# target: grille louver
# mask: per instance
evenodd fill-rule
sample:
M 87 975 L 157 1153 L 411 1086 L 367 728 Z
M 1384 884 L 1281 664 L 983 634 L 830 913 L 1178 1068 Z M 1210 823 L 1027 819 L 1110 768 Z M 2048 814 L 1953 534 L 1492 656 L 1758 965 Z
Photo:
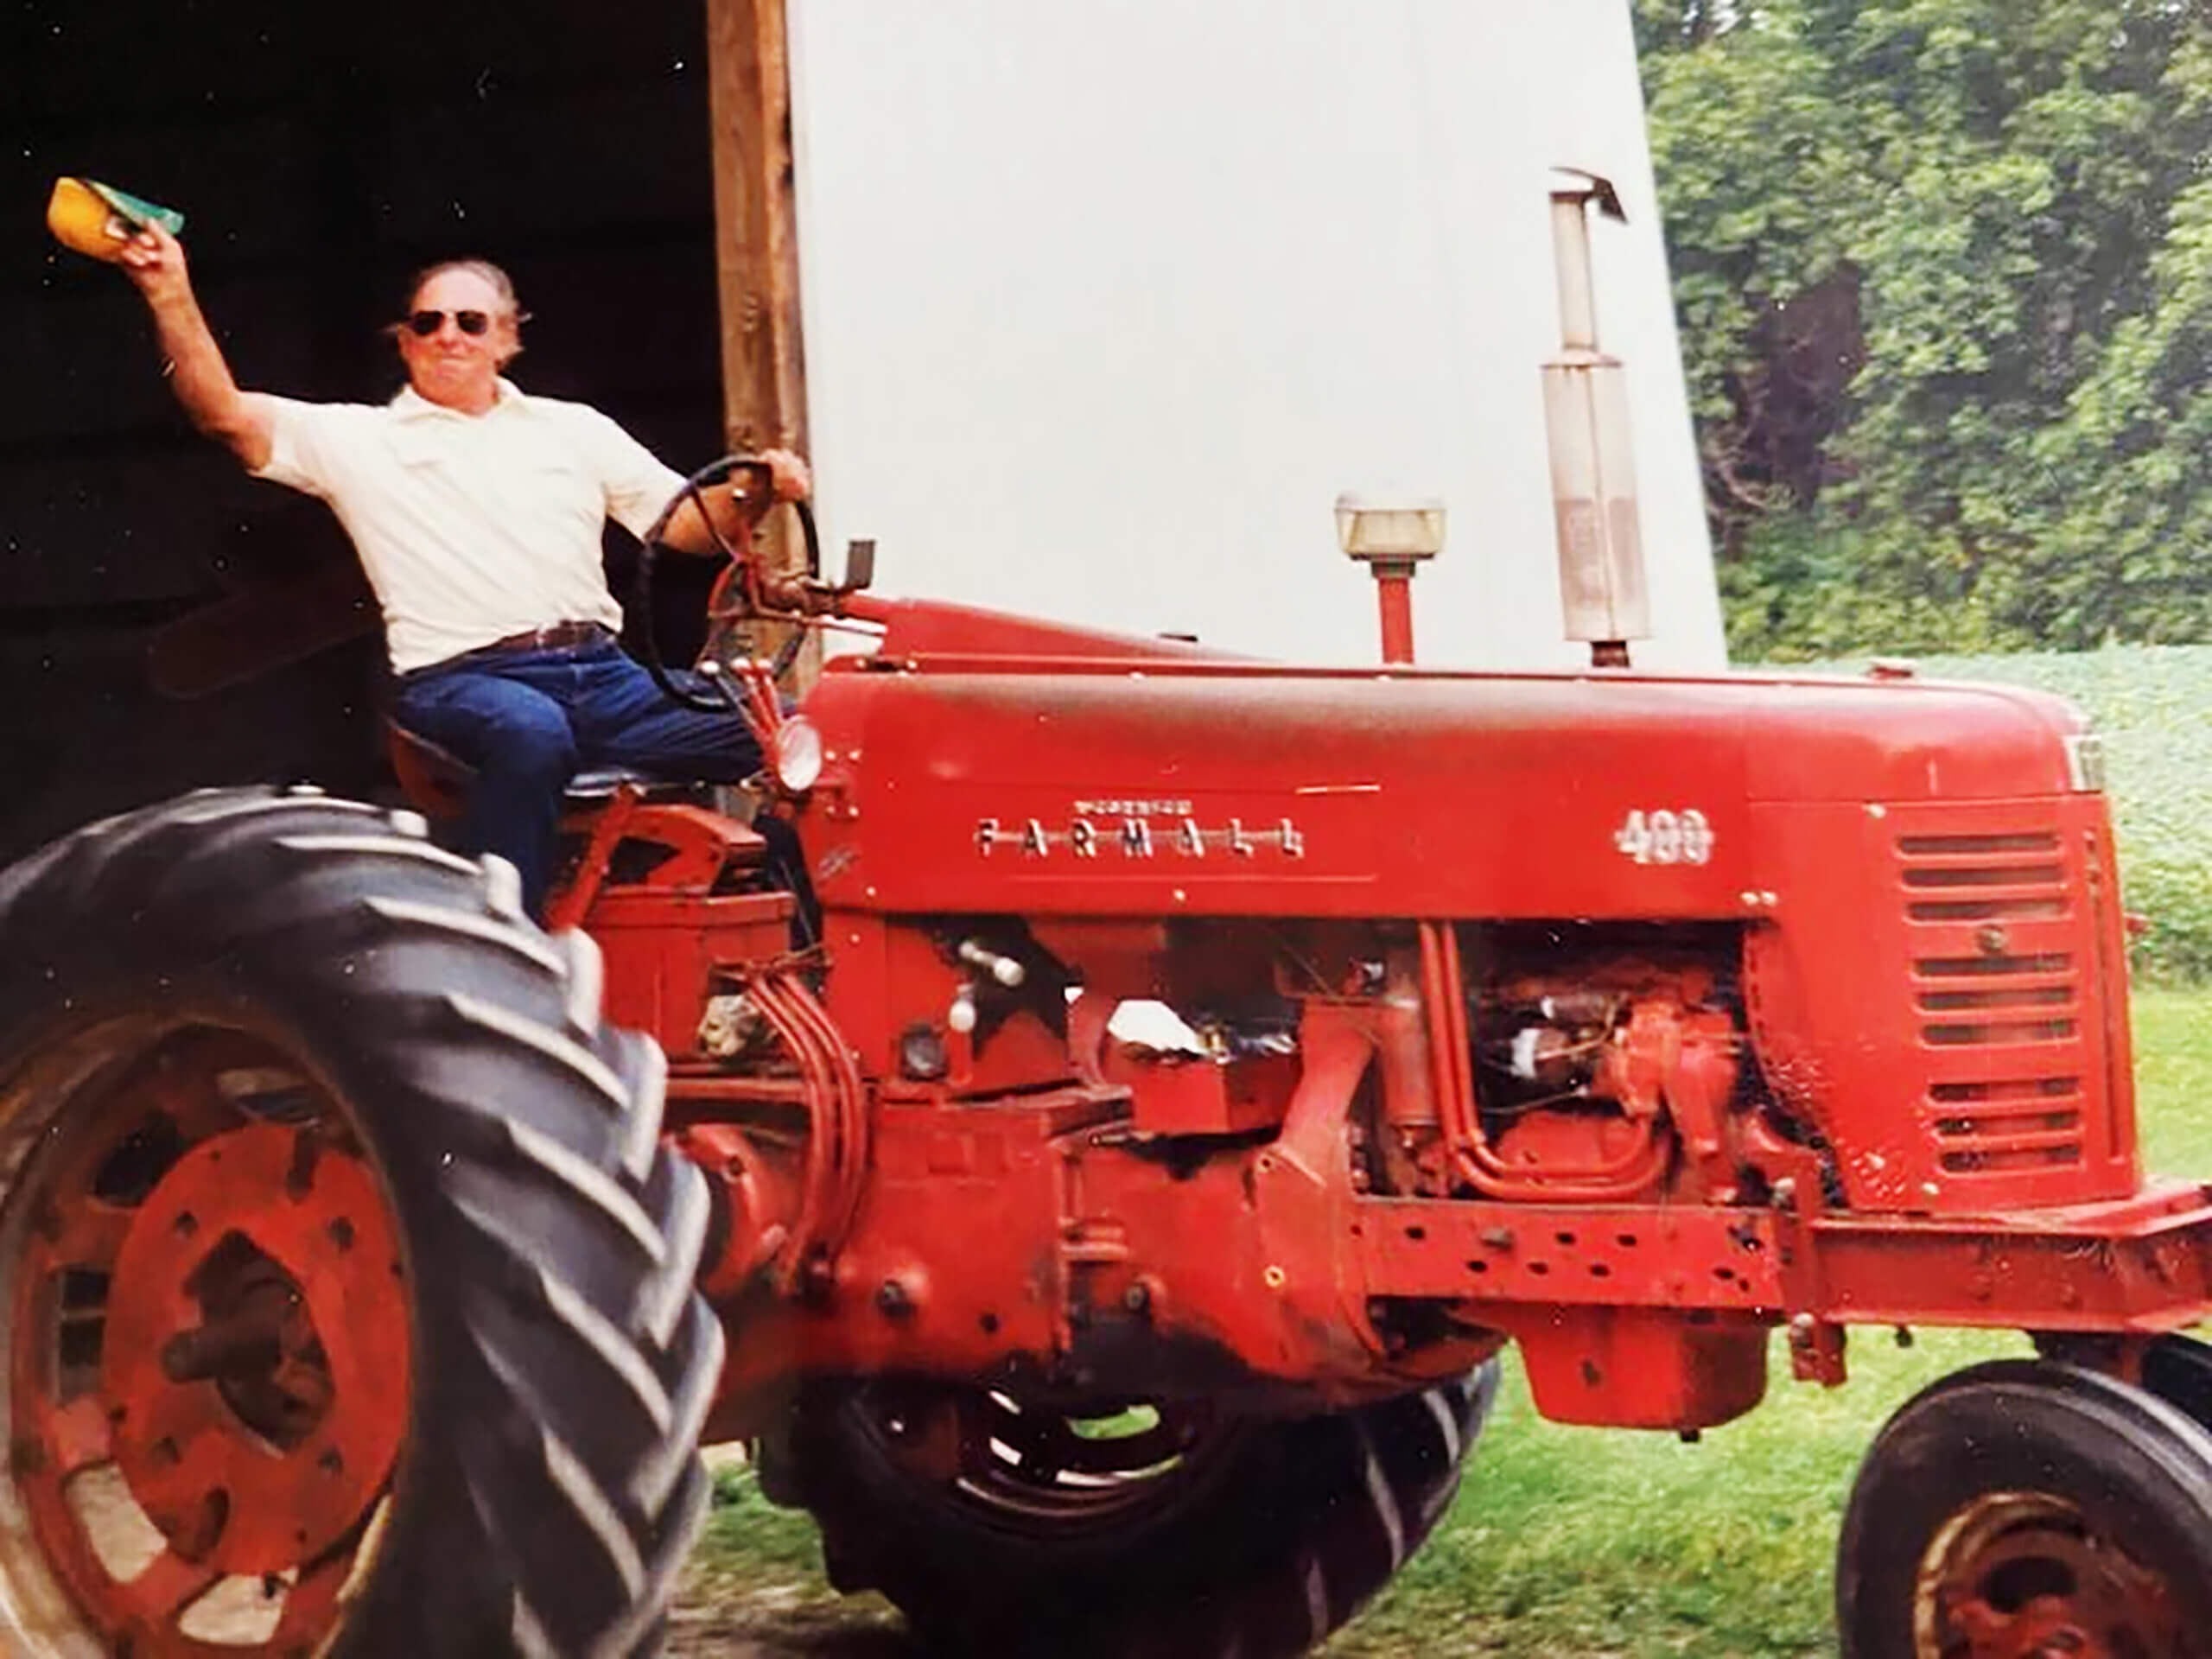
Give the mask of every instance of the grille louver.
M 2023 825 L 1969 833 L 1903 835 L 1896 842 L 1905 916 L 1915 946 L 1911 966 L 1914 1005 L 1931 1065 L 1923 1106 L 1946 1173 L 1965 1178 L 2079 1165 L 2085 1156 L 2079 921 L 2057 828 Z

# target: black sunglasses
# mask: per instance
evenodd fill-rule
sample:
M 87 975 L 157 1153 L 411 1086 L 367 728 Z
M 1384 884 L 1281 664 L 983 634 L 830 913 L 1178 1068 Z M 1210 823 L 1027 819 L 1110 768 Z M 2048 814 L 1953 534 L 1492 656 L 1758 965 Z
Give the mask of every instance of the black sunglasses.
M 438 332 L 448 313 L 435 309 L 422 309 L 412 312 L 405 320 L 404 326 L 418 337 L 429 337 Z M 475 309 L 460 309 L 450 314 L 460 332 L 471 336 L 480 336 L 486 333 L 492 320 L 486 312 Z

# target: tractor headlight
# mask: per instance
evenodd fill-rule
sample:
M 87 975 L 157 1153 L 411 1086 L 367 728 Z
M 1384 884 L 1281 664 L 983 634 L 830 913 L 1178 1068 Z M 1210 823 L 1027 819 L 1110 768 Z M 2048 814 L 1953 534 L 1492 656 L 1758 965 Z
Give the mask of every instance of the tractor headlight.
M 2069 785 L 2075 791 L 2095 792 L 2105 790 L 2107 775 L 2104 746 L 2100 734 L 2086 731 L 2068 734 L 2064 739 Z
M 782 789 L 793 795 L 805 792 L 817 782 L 823 766 L 823 748 L 820 731 L 802 715 L 785 719 L 777 732 L 772 760 L 777 781 Z

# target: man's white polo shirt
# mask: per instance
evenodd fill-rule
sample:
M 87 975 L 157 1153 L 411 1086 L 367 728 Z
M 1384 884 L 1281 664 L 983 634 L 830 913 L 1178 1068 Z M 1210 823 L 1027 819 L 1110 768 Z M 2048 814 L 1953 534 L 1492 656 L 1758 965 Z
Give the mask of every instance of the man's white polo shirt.
M 427 402 L 410 386 L 384 406 L 309 403 L 254 393 L 270 417 L 273 443 L 270 461 L 255 474 L 324 499 L 348 532 L 381 605 L 393 670 L 403 673 L 517 633 L 569 620 L 598 621 L 619 629 L 622 615 L 604 580 L 601 534 L 608 518 L 640 534 L 680 488 L 683 480 L 605 416 L 581 404 L 525 395 L 502 378 L 492 410 L 473 416 Z

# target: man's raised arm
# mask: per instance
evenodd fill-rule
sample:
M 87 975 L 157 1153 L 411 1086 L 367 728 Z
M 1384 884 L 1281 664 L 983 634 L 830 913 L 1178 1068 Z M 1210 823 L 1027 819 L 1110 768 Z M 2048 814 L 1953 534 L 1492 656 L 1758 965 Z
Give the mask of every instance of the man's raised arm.
M 272 452 L 272 427 L 268 411 L 259 397 L 239 390 L 200 310 L 192 289 L 182 245 L 160 226 L 149 226 L 133 237 L 121 251 L 120 263 L 148 302 L 176 397 L 196 429 L 226 444 L 251 471 L 267 465 Z

